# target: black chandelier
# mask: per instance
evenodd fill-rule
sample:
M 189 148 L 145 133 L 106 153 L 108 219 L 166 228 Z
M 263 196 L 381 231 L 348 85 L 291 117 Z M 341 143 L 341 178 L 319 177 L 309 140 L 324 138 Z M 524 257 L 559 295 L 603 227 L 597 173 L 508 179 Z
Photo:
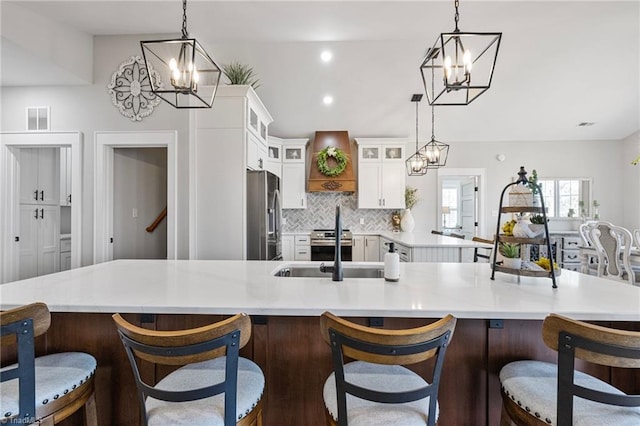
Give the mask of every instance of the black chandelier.
M 415 102 L 416 108 L 416 148 L 415 153 L 408 158 L 405 162 L 407 170 L 408 176 L 421 176 L 427 174 L 427 167 L 426 169 L 427 160 L 426 156 L 422 154 L 418 147 L 418 104 L 421 100 L 423 95 L 421 94 L 413 94 L 410 102 Z
M 467 105 L 487 90 L 490 86 L 501 39 L 502 33 L 468 32 L 461 32 L 458 27 L 459 15 L 459 0 L 454 0 L 455 8 L 455 28 L 453 32 L 440 34 L 433 47 L 429 48 L 420 68 L 427 99 L 430 105 Z M 439 69 L 437 73 L 433 73 L 433 69 Z
M 186 0 L 183 1 L 182 37 L 177 39 L 146 41 L 140 42 L 146 67 L 149 75 L 153 75 L 151 70 L 157 71 L 160 75 L 160 79 L 153 79 L 151 85 L 153 93 L 176 108 L 211 108 L 217 89 L 221 75 L 221 70 L 195 38 L 188 38 L 187 25 Z

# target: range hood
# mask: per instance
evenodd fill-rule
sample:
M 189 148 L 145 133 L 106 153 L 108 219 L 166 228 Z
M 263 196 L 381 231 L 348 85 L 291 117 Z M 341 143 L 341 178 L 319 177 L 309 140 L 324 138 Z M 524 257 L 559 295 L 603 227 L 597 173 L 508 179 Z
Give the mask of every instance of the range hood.
M 314 140 L 311 145 L 311 164 L 309 168 L 308 192 L 356 192 L 357 186 L 354 171 L 354 162 L 357 157 L 353 155 L 348 133 L 347 131 L 316 131 Z M 319 170 L 317 161 L 319 152 L 328 147 L 334 147 L 339 149 L 345 153 L 348 157 L 346 168 L 340 175 L 332 177 L 326 176 Z M 329 157 L 327 163 L 330 168 L 335 167 L 337 163 L 334 158 Z

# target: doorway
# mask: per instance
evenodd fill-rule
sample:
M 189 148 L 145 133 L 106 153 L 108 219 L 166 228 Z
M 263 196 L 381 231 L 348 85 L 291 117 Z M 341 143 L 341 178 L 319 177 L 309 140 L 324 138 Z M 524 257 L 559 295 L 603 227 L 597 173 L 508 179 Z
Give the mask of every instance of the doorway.
M 160 148 L 166 150 L 166 255 L 162 258 L 171 259 L 176 259 L 177 247 L 176 224 L 178 219 L 176 213 L 176 194 L 177 158 L 176 153 L 177 131 L 152 131 L 148 132 L 96 132 L 95 137 L 96 142 L 94 228 L 94 264 L 114 260 L 114 225 L 116 201 L 114 196 L 115 190 L 115 153 L 117 149 L 148 148 Z M 133 216 L 133 207 L 129 206 L 126 214 Z
M 69 212 L 70 233 L 74 237 L 70 239 L 69 268 L 77 268 L 82 266 L 82 202 L 82 134 L 78 132 L 12 132 L 1 134 L 0 143 L 0 283 L 10 282 L 19 279 L 20 229 L 21 207 L 20 198 L 20 150 L 32 148 L 47 148 L 68 150 L 70 155 L 70 184 L 73 201 L 69 200 Z
M 483 214 L 485 210 L 486 177 L 486 169 L 462 168 L 457 169 L 447 168 L 442 168 L 438 170 L 437 189 L 437 215 L 440 219 L 439 226 L 445 233 L 452 232 L 465 235 L 466 240 L 477 236 L 483 237 L 486 231 Z
M 167 148 L 114 148 L 114 202 L 113 259 L 167 259 L 167 224 L 163 214 L 167 205 Z

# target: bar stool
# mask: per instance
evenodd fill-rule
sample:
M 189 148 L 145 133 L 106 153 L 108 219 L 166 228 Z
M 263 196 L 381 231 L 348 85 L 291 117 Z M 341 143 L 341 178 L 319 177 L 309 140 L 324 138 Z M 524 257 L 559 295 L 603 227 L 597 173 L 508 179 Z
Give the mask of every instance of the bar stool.
M 4 367 L 0 371 L 0 423 L 27 424 L 37 423 L 47 425 L 57 424 L 84 406 L 84 424 L 95 426 L 97 422 L 94 387 L 94 380 L 97 363 L 94 357 L 86 353 L 74 352 L 58 353 L 35 357 L 35 338 L 47 332 L 51 322 L 51 316 L 47 306 L 43 303 L 34 303 L 0 313 L 0 343 L 2 347 L 16 346 L 18 363 Z
M 551 313 L 543 322 L 542 336 L 546 346 L 558 351 L 558 364 L 530 360 L 512 362 L 504 366 L 500 372 L 503 406 L 500 426 L 510 425 L 512 421 L 519 425 L 556 425 L 560 426 L 583 425 L 640 425 L 640 396 L 625 394 L 613 386 L 587 374 L 573 369 L 576 357 L 594 364 L 626 368 L 640 368 L 640 332 L 623 331 L 589 324 Z
M 478 262 L 479 258 L 486 259 L 490 262 L 491 258 L 491 253 L 494 248 L 488 247 L 489 248 L 478 247 L 474 247 L 474 262 Z M 473 236 L 472 241 L 476 242 L 480 242 L 493 245 L 495 241 Z M 479 250 L 483 250 L 484 253 L 480 253 Z
M 323 391 L 327 424 L 344 426 L 403 425 L 435 425 L 438 418 L 438 388 L 446 350 L 455 329 L 456 319 L 451 314 L 432 324 L 418 328 L 399 330 L 387 330 L 358 325 L 325 311 L 320 320 L 322 337 L 331 346 L 334 371 L 325 382 Z M 403 366 L 428 360 L 435 356 L 431 385 L 419 375 Z M 356 360 L 345 364 L 343 356 Z
M 136 382 L 143 424 L 162 426 L 192 425 L 197 424 L 233 426 L 231 425 L 262 425 L 262 396 L 265 384 L 264 376 L 259 366 L 252 361 L 239 356 L 239 350 L 249 341 L 251 334 L 251 320 L 246 314 L 238 314 L 220 322 L 197 328 L 174 331 L 159 331 L 141 328 L 129 323 L 119 314 L 114 314 L 113 318 L 131 364 Z M 180 366 L 153 386 L 142 380 L 136 358 L 158 364 Z

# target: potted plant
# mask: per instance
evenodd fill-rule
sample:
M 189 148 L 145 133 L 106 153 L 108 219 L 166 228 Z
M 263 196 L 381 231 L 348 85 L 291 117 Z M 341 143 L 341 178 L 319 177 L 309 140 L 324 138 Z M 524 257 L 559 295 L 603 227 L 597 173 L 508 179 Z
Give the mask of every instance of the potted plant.
M 418 201 L 417 193 L 418 189 L 407 186 L 405 189 L 405 204 L 406 208 L 402 216 L 401 223 L 401 227 L 402 231 L 407 232 L 412 232 L 415 226 L 415 222 L 411 212 L 411 209 Z
M 259 80 L 256 76 L 252 68 L 247 65 L 246 65 L 236 61 L 222 65 L 224 75 L 228 78 L 230 85 L 251 85 L 254 90 L 260 87 Z
M 503 266 L 514 269 L 520 269 L 521 267 L 520 248 L 520 244 L 516 243 L 511 243 L 501 242 L 499 247 L 499 251 L 503 258 Z
M 542 196 L 540 192 L 541 190 L 541 184 L 538 184 L 538 177 L 537 170 L 533 168 L 531 176 L 528 180 L 528 187 L 531 191 L 533 196 L 533 206 L 540 206 L 540 197 Z
M 532 214 L 529 219 L 531 223 L 529 226 L 530 229 L 538 235 L 539 235 L 545 232 L 544 231 L 545 217 L 541 214 Z

